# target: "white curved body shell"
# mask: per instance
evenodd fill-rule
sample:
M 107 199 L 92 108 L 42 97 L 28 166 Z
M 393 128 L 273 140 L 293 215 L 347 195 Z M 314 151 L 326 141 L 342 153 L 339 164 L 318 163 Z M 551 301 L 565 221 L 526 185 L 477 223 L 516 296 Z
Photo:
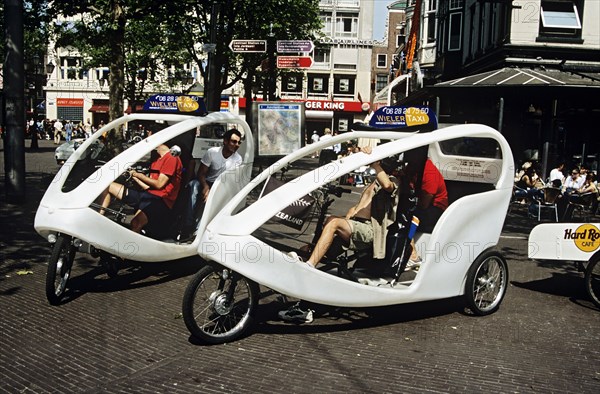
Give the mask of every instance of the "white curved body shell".
M 370 155 L 362 153 L 354 154 L 309 172 L 284 185 L 245 207 L 248 194 L 270 176 L 288 164 L 328 145 L 362 137 L 372 138 L 374 132 L 359 131 L 340 135 L 329 140 L 309 145 L 281 159 L 250 180 L 255 148 L 250 128 L 241 118 L 227 113 L 212 113 L 204 117 L 172 115 L 132 114 L 118 119 L 102 128 L 83 144 L 62 167 L 42 199 L 35 220 L 35 229 L 43 236 L 58 232 L 69 234 L 97 248 L 128 259 L 150 262 L 167 261 L 195 255 L 216 262 L 281 293 L 322 304 L 356 307 L 388 305 L 451 297 L 463 294 L 468 269 L 479 254 L 497 244 L 504 221 L 513 188 L 513 158 L 509 146 L 501 134 L 487 126 L 473 124 L 459 125 L 426 133 L 376 132 L 377 138 L 392 141 L 376 147 Z M 356 169 L 388 156 L 425 145 L 429 145 L 429 156 L 447 181 L 480 182 L 491 186 L 489 191 L 465 196 L 452 203 L 441 217 L 432 233 L 416 235 L 417 248 L 424 261 L 414 280 L 392 286 L 372 286 L 349 281 L 295 262 L 283 252 L 254 237 L 252 233 L 279 211 L 310 191 Z M 244 165 L 224 173 L 213 185 L 194 241 L 188 245 L 159 241 L 135 233 L 90 209 L 90 204 L 129 166 L 160 144 L 191 129 L 211 123 L 237 124 L 246 136 L 240 149 Z M 104 132 L 126 122 L 138 119 L 152 120 L 158 118 L 175 123 L 131 147 L 105 164 L 70 192 L 63 192 L 62 187 L 69 172 L 88 146 Z M 463 137 L 495 139 L 499 148 L 498 158 L 477 158 L 443 154 L 438 142 Z
M 211 221 L 203 232 L 198 252 L 205 259 L 217 262 L 259 283 L 282 293 L 306 300 L 329 305 L 359 307 L 387 305 L 451 297 L 463 294 L 467 272 L 471 264 L 479 254 L 497 244 L 505 218 L 513 187 L 513 157 L 507 142 L 497 131 L 482 125 L 460 125 L 422 134 L 411 134 L 391 132 L 377 132 L 378 138 L 393 141 L 377 146 L 369 156 L 363 153 L 354 154 L 307 173 L 271 192 L 240 212 L 236 210 L 252 189 L 290 162 L 321 147 L 320 143 L 310 145 L 282 159 L 259 175 L 229 202 Z M 295 262 L 283 252 L 272 247 L 251 235 L 259 226 L 279 211 L 311 190 L 355 169 L 391 155 L 429 144 L 429 155 L 447 180 L 476 181 L 484 180 L 493 186 L 493 190 L 463 197 L 452 203 L 442 216 L 431 234 L 423 234 L 417 237 L 417 248 L 424 261 L 415 279 L 409 283 L 392 286 L 372 286 L 349 281 Z M 439 148 L 438 142 L 459 137 L 479 137 L 497 140 L 502 159 L 474 158 L 444 155 Z M 334 137 L 325 143 L 331 144 L 361 137 L 373 137 L 373 132 L 355 132 Z

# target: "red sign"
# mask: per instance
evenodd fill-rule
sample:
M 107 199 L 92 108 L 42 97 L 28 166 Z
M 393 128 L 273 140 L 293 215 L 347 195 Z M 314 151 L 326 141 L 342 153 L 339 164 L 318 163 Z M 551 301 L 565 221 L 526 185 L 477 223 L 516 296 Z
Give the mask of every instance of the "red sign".
M 283 99 L 282 102 L 290 101 L 299 102 L 297 101 L 304 102 L 305 108 L 308 110 L 325 111 L 348 112 L 360 113 L 368 111 L 369 107 L 368 103 L 362 103 L 359 101 L 340 101 L 318 100 L 301 100 L 295 99 L 287 100 Z M 239 102 L 239 108 L 246 108 L 246 101 L 245 97 L 240 97 Z M 262 101 L 260 98 L 254 101 Z
M 277 68 L 310 68 L 313 63 L 313 58 L 309 56 L 277 56 Z
M 83 107 L 84 101 L 84 99 L 80 98 L 57 98 L 57 106 L 60 107 Z

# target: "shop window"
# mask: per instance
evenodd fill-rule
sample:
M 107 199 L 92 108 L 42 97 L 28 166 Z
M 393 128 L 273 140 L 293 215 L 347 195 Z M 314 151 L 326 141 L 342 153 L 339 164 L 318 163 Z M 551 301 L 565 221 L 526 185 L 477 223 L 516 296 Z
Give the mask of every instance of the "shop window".
M 561 41 L 561 39 L 572 40 L 580 40 L 582 28 L 580 15 L 582 14 L 583 1 L 542 1 L 540 13 L 540 24 L 538 41 Z
M 377 67 L 379 68 L 383 68 L 387 67 L 387 54 L 377 54 Z

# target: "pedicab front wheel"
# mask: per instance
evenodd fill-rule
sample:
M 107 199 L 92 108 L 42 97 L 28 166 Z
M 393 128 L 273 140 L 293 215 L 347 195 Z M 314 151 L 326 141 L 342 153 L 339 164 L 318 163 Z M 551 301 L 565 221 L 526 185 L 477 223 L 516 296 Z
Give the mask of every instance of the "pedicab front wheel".
M 66 290 L 66 286 L 70 275 L 76 249 L 72 242 L 72 238 L 66 235 L 58 234 L 56 242 L 53 247 L 51 255 L 48 264 L 46 279 L 46 295 L 48 300 L 51 305 L 59 305 Z
M 481 254 L 470 267 L 467 276 L 465 292 L 466 303 L 471 312 L 480 316 L 488 315 L 495 312 L 499 307 L 506 292 L 508 281 L 508 269 L 507 264 L 503 256 L 498 251 L 488 251 Z
M 252 323 L 257 304 L 259 289 L 256 283 L 232 271 L 220 266 L 206 265 L 192 278 L 185 291 L 183 300 L 182 313 L 186 325 L 191 334 L 202 341 L 211 344 L 217 344 L 232 341 L 240 337 Z
M 598 258 L 593 261 L 590 261 L 586 269 L 585 274 L 585 286 L 588 293 L 591 299 L 596 306 L 600 309 L 600 264 L 598 264 L 600 258 Z

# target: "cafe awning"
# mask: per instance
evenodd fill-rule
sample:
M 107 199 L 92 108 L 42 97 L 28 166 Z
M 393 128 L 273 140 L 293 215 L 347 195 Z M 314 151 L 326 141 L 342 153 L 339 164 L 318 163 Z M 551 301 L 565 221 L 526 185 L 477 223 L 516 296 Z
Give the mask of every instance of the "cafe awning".
M 435 88 L 456 88 L 499 87 L 533 86 L 574 87 L 600 87 L 600 75 L 596 73 L 573 72 L 555 69 L 515 67 L 505 67 L 503 68 L 439 83 L 432 86 Z
M 108 113 L 109 111 L 109 105 L 107 104 L 95 104 L 90 107 L 89 112 L 100 113 Z

